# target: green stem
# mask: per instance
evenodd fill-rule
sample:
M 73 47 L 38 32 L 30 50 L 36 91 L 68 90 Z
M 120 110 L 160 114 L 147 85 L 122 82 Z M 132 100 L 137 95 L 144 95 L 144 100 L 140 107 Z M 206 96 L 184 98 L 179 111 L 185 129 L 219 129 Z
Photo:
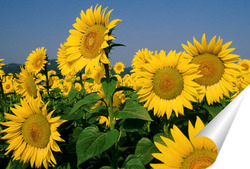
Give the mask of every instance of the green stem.
M 80 69 L 79 74 L 81 86 L 83 88 L 84 87 L 83 84 L 82 75 L 82 71 Z
M 45 69 L 46 83 L 46 88 L 48 96 L 49 96 L 49 84 L 48 71 L 47 64 L 48 66 L 48 57 L 46 56 L 47 63 L 45 65 Z
M 1 102 L 5 113 L 6 111 L 7 113 L 6 102 L 5 96 L 2 83 L 2 79 L 0 76 L 0 85 L 2 97 L 3 98 L 3 102 Z

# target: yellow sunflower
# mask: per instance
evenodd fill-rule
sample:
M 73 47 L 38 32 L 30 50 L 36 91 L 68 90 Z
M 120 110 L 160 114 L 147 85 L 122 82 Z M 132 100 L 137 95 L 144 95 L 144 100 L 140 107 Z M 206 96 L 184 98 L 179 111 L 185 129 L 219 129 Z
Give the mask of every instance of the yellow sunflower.
M 2 83 L 3 87 L 4 94 L 5 93 L 9 93 L 13 91 L 13 85 L 11 80 L 7 80 Z
M 18 85 L 17 88 L 17 93 L 22 95 L 23 96 L 28 98 L 32 97 L 33 98 L 37 98 L 38 95 L 39 97 L 39 88 L 32 73 L 27 70 L 28 69 L 21 68 L 21 71 L 19 75 L 17 75 L 17 79 L 18 78 L 16 81 Z
M 68 60 L 69 55 L 66 54 L 66 51 L 69 47 L 62 44 L 59 46 L 62 47 L 57 50 L 59 50 L 57 56 L 58 56 L 57 63 L 59 64 L 58 69 L 61 70 L 61 74 L 65 76 L 71 73 L 72 75 L 72 73 L 76 73 L 75 70 L 76 65 L 75 65 L 77 62 L 77 60 L 69 61 Z
M 96 5 L 93 12 L 93 6 L 86 10 L 86 15 L 82 10 L 80 15 L 81 19 L 76 17 L 76 23 L 72 25 L 76 28 L 69 31 L 72 34 L 68 38 L 65 44 L 68 48 L 65 53 L 69 55 L 67 60 L 71 62 L 75 62 L 74 68 L 77 72 L 86 66 L 86 70 L 93 66 L 98 65 L 99 61 L 106 64 L 110 63 L 105 53 L 105 48 L 109 47 L 108 41 L 116 39 L 110 35 L 111 30 L 122 20 L 116 19 L 110 22 L 109 21 L 109 17 L 112 11 L 111 9 L 105 16 L 106 8 L 101 11 L 101 6 Z
M 121 62 L 119 62 L 114 65 L 114 70 L 116 74 L 121 74 L 119 73 L 124 72 L 125 65 Z
M 204 127 L 203 123 L 199 117 L 197 117 L 196 123 L 194 128 L 189 120 L 188 129 L 189 139 L 182 133 L 178 127 L 174 125 L 171 131 L 174 141 L 164 137 L 161 137 L 165 145 L 155 142 L 156 147 L 160 150 L 161 153 L 156 153 L 152 154 L 155 158 L 163 162 L 159 164 L 150 164 L 153 169 L 204 169 L 212 165 L 215 161 L 217 157 L 217 147 L 213 141 L 206 137 L 195 137 Z
M 61 83 L 59 87 L 61 90 L 63 95 L 67 96 L 71 89 L 72 85 L 72 83 L 64 81 L 62 85 Z
M 192 81 L 197 78 L 201 77 L 201 75 L 198 75 L 198 65 L 190 64 L 190 60 L 185 59 L 186 53 L 177 53 L 177 55 L 175 51 L 170 51 L 166 57 L 165 51 L 161 51 L 160 53 L 155 55 L 148 63 L 143 65 L 144 71 L 140 72 L 141 78 L 140 80 L 143 81 L 142 86 L 138 93 L 140 98 L 141 98 L 140 102 L 146 101 L 143 107 L 147 107 L 149 111 L 154 108 L 154 114 L 160 117 L 166 114 L 169 120 L 173 109 L 177 117 L 179 113 L 180 114 L 184 115 L 184 111 L 183 106 L 184 106 L 190 109 L 193 109 L 192 105 L 190 101 L 196 102 L 198 96 L 197 87 L 199 86 L 196 82 Z
M 21 105 L 15 105 L 14 104 L 15 108 L 10 108 L 14 114 L 5 113 L 5 118 L 10 121 L 0 123 L 1 124 L 8 127 L 0 132 L 3 133 L 8 133 L 0 139 L 6 139 L 9 145 L 7 149 L 5 155 L 12 151 L 13 151 L 13 160 L 19 160 L 24 163 L 30 161 L 31 167 L 35 166 L 36 168 L 40 168 L 42 164 L 47 169 L 49 165 L 55 167 L 56 161 L 53 155 L 52 150 L 57 152 L 61 151 L 56 141 L 65 141 L 60 138 L 60 134 L 57 132 L 57 128 L 66 120 L 61 120 L 60 117 L 51 118 L 53 111 L 47 114 L 47 104 L 42 104 L 41 100 L 37 99 L 30 99 L 29 101 L 21 100 Z
M 1 69 L 3 65 L 6 65 L 2 63 L 1 62 L 5 59 L 0 59 L 0 69 Z
M 188 52 L 190 60 L 192 59 L 191 63 L 194 63 L 199 65 L 200 74 L 203 76 L 195 80 L 200 86 L 200 90 L 204 93 L 200 95 L 199 100 L 202 101 L 205 95 L 207 100 L 208 104 L 213 104 L 213 102 L 220 102 L 224 95 L 229 97 L 229 91 L 232 91 L 232 87 L 233 87 L 232 83 L 236 80 L 235 76 L 239 75 L 239 66 L 233 62 L 238 61 L 239 55 L 230 54 L 235 48 L 228 48 L 232 42 L 228 42 L 223 45 L 222 46 L 223 40 L 219 37 L 216 43 L 216 37 L 215 35 L 207 46 L 207 44 L 205 33 L 202 38 L 202 42 L 201 44 L 193 37 L 194 43 L 194 47 L 189 41 L 187 46 L 182 44 L 183 48 Z
M 241 66 L 241 69 L 240 70 L 244 73 L 250 73 L 250 60 L 244 59 L 245 60 L 241 60 L 237 63 Z
M 137 74 L 142 71 L 143 71 L 143 69 L 142 65 L 143 65 L 149 62 L 149 61 L 152 57 L 153 56 L 153 52 L 149 50 L 146 48 L 144 49 L 138 50 L 138 52 L 136 52 L 136 54 L 133 59 L 132 61 L 132 65 L 133 69 L 132 68 L 131 72 L 135 72 Z
M 79 84 L 78 82 L 74 84 L 74 86 L 77 91 L 81 91 L 82 87 L 80 83 Z
M 36 51 L 32 51 L 32 53 L 30 53 L 27 59 L 28 61 L 25 62 L 25 65 L 28 70 L 35 73 L 35 74 L 39 72 L 39 71 L 44 69 L 45 64 L 47 63 L 46 58 L 46 48 L 45 50 L 43 46 L 42 48 L 36 48 Z

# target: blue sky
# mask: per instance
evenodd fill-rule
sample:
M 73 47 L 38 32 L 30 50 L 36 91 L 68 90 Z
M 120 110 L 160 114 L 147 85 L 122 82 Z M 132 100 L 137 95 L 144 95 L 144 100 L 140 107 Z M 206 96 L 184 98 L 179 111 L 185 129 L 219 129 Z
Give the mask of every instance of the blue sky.
M 250 24 L 249 20 L 250 16 L 250 1 L 214 0 L 205 1 L 193 0 L 189 1 L 185 0 L 167 1 L 169 0 L 128 0 L 124 1 L 118 0 L 104 0 L 100 1 L 90 0 L 12 0 L 8 1 L 0 0 L 0 58 L 6 59 L 2 63 L 18 63 L 23 64 L 29 54 L 38 47 L 46 47 L 49 58 L 56 59 L 59 46 L 66 40 L 69 34 L 69 29 L 73 29 L 72 25 L 75 21 L 76 17 L 79 17 L 81 10 L 85 11 L 92 5 L 100 4 L 104 7 L 109 6 L 109 9 L 114 9 L 110 17 L 110 20 L 118 18 L 123 20 L 118 25 L 113 33 L 116 38 L 115 42 L 125 44 L 127 47 L 118 47 L 113 50 L 110 56 L 112 64 L 120 61 L 124 62 L 126 66 L 130 66 L 134 55 L 139 49 L 146 48 L 153 51 L 162 49 L 167 51 L 172 50 L 183 51 L 181 44 L 185 44 L 189 41 L 193 42 L 193 35 L 199 42 L 205 32 L 209 41 L 214 35 L 219 36 L 224 40 L 223 43 L 233 40 L 232 47 L 237 49 L 232 53 L 241 55 L 241 58 L 246 58 L 250 59 L 250 56 L 248 51 L 250 42 Z

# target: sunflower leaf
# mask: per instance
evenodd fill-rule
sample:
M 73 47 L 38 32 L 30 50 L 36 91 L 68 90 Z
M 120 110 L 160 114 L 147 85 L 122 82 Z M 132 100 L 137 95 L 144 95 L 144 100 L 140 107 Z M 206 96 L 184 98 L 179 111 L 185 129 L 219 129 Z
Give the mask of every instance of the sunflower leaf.
M 110 78 L 102 78 L 101 81 L 103 88 L 106 100 L 110 99 L 110 98 L 115 91 L 116 89 L 117 79 L 116 77 L 112 77 Z
M 70 120 L 75 120 L 81 118 L 83 116 L 84 112 L 84 111 L 80 109 L 84 106 L 84 110 L 87 111 L 89 111 L 91 107 L 93 107 L 97 102 L 98 100 L 99 102 L 100 98 L 96 93 L 92 93 L 88 95 L 81 100 L 76 103 L 68 114 L 64 114 L 62 117 L 63 119 Z
M 143 163 L 139 158 L 132 154 L 133 155 L 129 155 L 125 160 L 122 166 L 122 169 L 126 169 L 130 168 L 133 169 L 131 168 L 141 169 L 145 169 L 145 167 Z
M 93 157 L 94 157 L 105 151 L 111 147 L 113 145 L 114 145 L 118 138 L 119 134 L 118 130 L 114 129 L 107 132 L 108 133 L 103 133 L 99 131 L 99 129 L 95 126 L 91 126 L 84 129 L 78 138 L 76 145 L 77 160 L 78 165 L 79 165 Z
M 142 161 L 144 165 L 148 164 L 154 157 L 153 158 L 152 153 L 157 153 L 159 152 L 155 145 L 147 138 L 146 139 L 145 137 L 138 141 L 138 142 L 136 146 L 135 153 L 136 157 L 137 157 Z
M 150 116 L 147 110 L 142 106 L 136 102 L 132 100 L 127 100 L 125 103 L 124 108 L 121 110 L 115 113 L 115 117 L 121 119 L 140 119 L 149 121 L 153 121 Z

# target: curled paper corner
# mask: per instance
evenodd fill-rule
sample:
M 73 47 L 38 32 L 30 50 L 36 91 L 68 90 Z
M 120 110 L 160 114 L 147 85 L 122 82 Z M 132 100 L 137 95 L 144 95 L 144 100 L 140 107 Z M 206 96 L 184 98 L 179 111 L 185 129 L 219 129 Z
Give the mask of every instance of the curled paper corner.
M 228 168 L 226 169 L 236 168 L 245 169 L 250 168 L 249 158 L 250 146 L 250 85 L 244 90 L 230 103 L 210 122 L 194 137 L 204 136 L 209 138 L 216 144 L 218 152 L 217 158 L 213 165 L 208 168 L 211 169 L 215 169 Z

